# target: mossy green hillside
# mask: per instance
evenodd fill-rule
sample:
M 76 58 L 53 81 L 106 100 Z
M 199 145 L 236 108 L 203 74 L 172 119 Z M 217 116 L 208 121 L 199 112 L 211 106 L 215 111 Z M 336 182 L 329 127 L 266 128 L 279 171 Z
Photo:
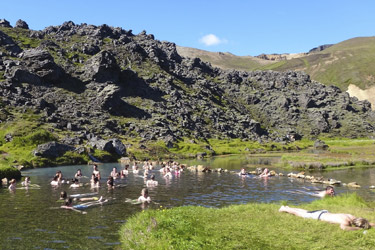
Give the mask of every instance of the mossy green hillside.
M 281 204 L 262 204 L 252 203 L 244 205 L 235 205 L 218 209 L 214 208 L 196 207 L 190 206 L 168 209 L 162 208 L 155 210 L 149 209 L 137 214 L 129 219 L 120 231 L 122 249 L 340 249 L 373 249 L 375 245 L 375 229 L 369 229 L 365 234 L 363 230 L 355 231 L 344 231 L 336 224 L 332 224 L 310 219 L 305 219 L 288 214 L 277 212 Z M 318 200 L 308 204 L 302 204 L 297 207 L 309 210 L 326 209 L 334 213 L 349 213 L 359 217 L 365 217 L 371 221 L 375 221 L 374 204 L 365 203 L 356 193 L 337 197 Z

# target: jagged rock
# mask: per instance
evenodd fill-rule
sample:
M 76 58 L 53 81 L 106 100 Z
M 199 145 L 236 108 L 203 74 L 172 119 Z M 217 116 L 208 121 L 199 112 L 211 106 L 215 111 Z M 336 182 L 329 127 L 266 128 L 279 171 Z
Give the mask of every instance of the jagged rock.
M 29 29 L 29 28 L 28 24 L 24 21 L 20 19 L 18 20 L 17 21 L 15 27 L 16 28 Z
M 325 142 L 320 140 L 316 140 L 314 143 L 314 149 L 325 150 L 327 150 L 329 147 Z
M 48 158 L 55 158 L 59 157 L 63 155 L 68 151 L 73 151 L 74 149 L 74 147 L 64 144 L 58 143 L 54 141 L 53 142 L 49 142 L 44 144 L 38 145 L 37 149 L 33 152 L 34 155 Z
M 207 157 L 207 153 L 205 152 L 199 152 L 201 153 L 197 153 L 196 156 L 197 159 L 203 159 L 206 155 Z
M 10 21 L 8 21 L 5 19 L 0 19 L 0 27 L 12 28 L 10 27 L 12 27 L 9 22 Z
M 40 115 L 42 121 L 51 123 L 51 127 L 72 132 L 83 130 L 92 131 L 107 137 L 142 137 L 145 142 L 151 140 L 163 140 L 170 148 L 179 139 L 192 138 L 196 140 L 237 138 L 250 141 L 287 143 L 307 136 L 333 132 L 341 136 L 368 136 L 375 132 L 375 112 L 371 111 L 369 103 L 353 98 L 336 87 L 328 87 L 311 80 L 307 74 L 300 72 L 291 72 L 257 71 L 249 72 L 220 70 L 198 59 L 182 58 L 177 52 L 175 44 L 156 40 L 152 35 L 144 33 L 135 36 L 129 31 L 104 25 L 99 26 L 66 22 L 59 26 L 50 26 L 41 31 L 29 31 L 29 36 L 36 42 L 41 42 L 39 47 L 23 51 L 18 45 L 23 43 L 12 34 L 13 40 L 7 33 L 7 28 L 0 32 L 0 71 L 5 79 L 1 79 L 0 92 L 3 104 L 33 110 Z M 136 118 L 137 121 L 121 124 L 112 120 L 122 120 L 122 118 Z M 205 147 L 204 151 L 214 155 L 213 149 Z M 12 32 L 22 32 L 14 28 Z M 112 115 L 120 119 L 111 119 Z
M 108 82 L 118 82 L 120 74 L 120 69 L 118 65 L 114 56 L 110 52 L 106 51 L 102 51 L 94 56 L 89 60 L 85 63 L 84 72 L 81 77 L 83 81 Z
M 124 156 L 126 152 L 126 148 L 124 144 L 118 139 L 116 138 L 108 140 L 98 139 L 94 138 L 89 142 L 90 146 L 91 146 L 100 150 L 106 151 L 112 153 L 116 153 L 120 156 Z

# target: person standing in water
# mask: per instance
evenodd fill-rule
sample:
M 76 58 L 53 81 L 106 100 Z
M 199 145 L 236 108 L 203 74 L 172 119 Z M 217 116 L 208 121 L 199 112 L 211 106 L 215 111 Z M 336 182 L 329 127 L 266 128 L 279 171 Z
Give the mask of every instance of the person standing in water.
M 14 179 L 10 179 L 12 180 L 9 182 L 10 184 L 8 188 L 10 192 L 11 190 L 12 192 L 16 190 L 16 180 Z
M 148 193 L 148 189 L 147 188 L 143 188 L 141 192 L 141 196 L 138 198 L 138 202 L 144 203 L 146 202 L 150 203 L 151 201 L 151 199 Z

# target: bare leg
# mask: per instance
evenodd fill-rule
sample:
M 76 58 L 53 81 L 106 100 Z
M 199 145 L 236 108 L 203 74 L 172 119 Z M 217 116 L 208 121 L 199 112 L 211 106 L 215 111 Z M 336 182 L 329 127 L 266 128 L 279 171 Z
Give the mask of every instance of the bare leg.
M 308 211 L 303 209 L 297 208 L 293 208 L 286 206 L 281 206 L 281 209 L 280 207 L 279 212 L 286 212 L 300 217 L 304 217 L 304 216 Z

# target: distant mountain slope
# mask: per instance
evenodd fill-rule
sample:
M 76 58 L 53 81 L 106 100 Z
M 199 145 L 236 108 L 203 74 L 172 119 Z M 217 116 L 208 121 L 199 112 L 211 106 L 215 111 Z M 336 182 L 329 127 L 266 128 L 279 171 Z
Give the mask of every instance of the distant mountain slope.
M 356 38 L 353 38 L 334 45 L 322 51 L 305 56 L 300 58 L 296 58 L 291 60 L 282 61 L 262 68 L 265 69 L 270 69 L 279 71 L 294 70 L 302 70 L 309 74 L 313 79 L 328 85 L 333 84 L 339 87 L 343 90 L 347 90 L 350 84 L 356 85 L 362 89 L 366 89 L 375 84 L 375 37 L 360 37 Z
M 366 89 L 375 85 L 375 37 L 359 37 L 344 41 L 335 45 L 321 46 L 306 53 L 292 54 L 268 55 L 261 55 L 257 57 L 247 56 L 238 56 L 228 53 L 216 53 L 200 50 L 182 47 L 177 48 L 179 54 L 185 57 L 197 57 L 204 61 L 210 62 L 213 65 L 225 69 L 250 70 L 267 70 L 286 71 L 291 70 L 304 71 L 310 75 L 312 79 L 328 85 L 334 84 L 343 90 L 347 90 L 349 85 L 352 84 L 362 89 Z M 265 60 L 260 58 L 267 58 L 273 60 Z M 280 58 L 285 59 L 287 60 L 280 60 Z
M 203 61 L 211 63 L 212 66 L 217 67 L 224 69 L 235 69 L 239 70 L 250 71 L 261 68 L 265 65 L 273 64 L 275 61 L 265 60 L 260 58 L 249 56 L 237 56 L 230 53 L 216 52 L 211 52 L 192 48 L 177 46 L 177 51 L 180 55 L 184 57 L 195 58 L 195 57 L 199 58 Z

